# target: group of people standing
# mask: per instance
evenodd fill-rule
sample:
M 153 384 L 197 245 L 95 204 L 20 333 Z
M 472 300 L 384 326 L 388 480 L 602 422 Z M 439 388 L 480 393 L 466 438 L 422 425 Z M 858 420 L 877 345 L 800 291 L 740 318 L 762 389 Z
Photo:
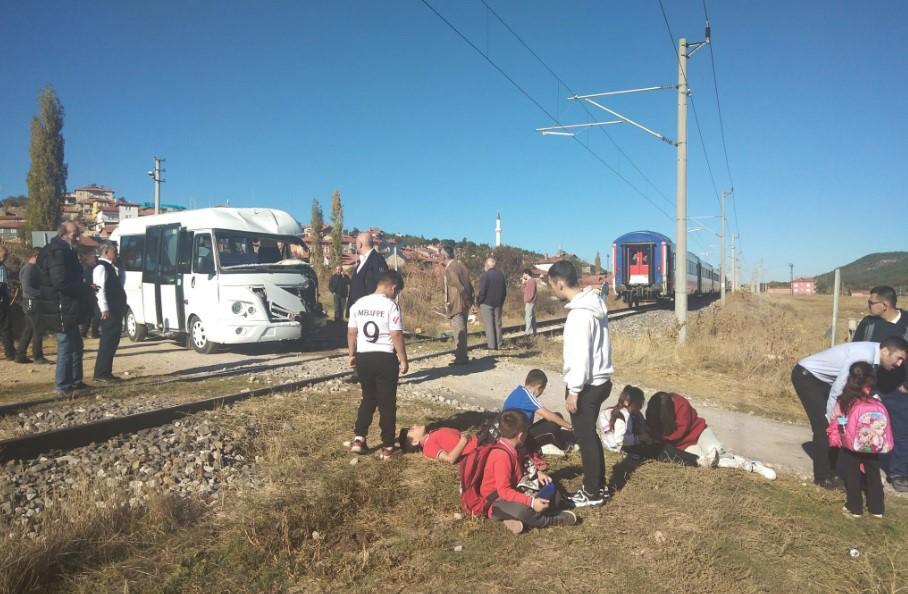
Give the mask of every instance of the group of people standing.
M 867 506 L 872 516 L 883 517 L 883 494 L 880 468 L 885 469 L 893 489 L 908 493 L 908 379 L 905 362 L 908 357 L 908 312 L 897 307 L 897 294 L 891 286 L 879 286 L 871 290 L 868 305 L 869 314 L 859 324 L 851 342 L 843 343 L 801 359 L 792 371 L 791 381 L 808 417 L 812 432 L 812 451 L 814 483 L 831 491 L 841 489 L 843 484 L 837 475 L 844 474 L 847 499 L 843 510 L 848 517 L 859 517 L 863 511 L 862 491 L 867 493 Z M 840 462 L 844 471 L 836 473 Z
M 117 264 L 118 253 L 116 243 L 104 241 L 99 247 L 97 263 L 92 267 L 88 279 L 79 257 L 81 229 L 75 222 L 66 221 L 60 227 L 57 235 L 41 249 L 33 249 L 19 273 L 25 322 L 17 350 L 13 348 L 9 318 L 9 291 L 7 269 L 1 264 L 6 258 L 6 250 L 0 246 L 0 326 L 4 331 L 4 348 L 7 358 L 20 363 L 53 364 L 44 357 L 43 340 L 46 333 L 54 333 L 56 338 L 56 362 L 55 385 L 57 396 L 71 397 L 91 388 L 83 381 L 84 348 L 82 326 L 90 321 L 97 309 L 100 322 L 100 338 L 93 377 L 97 383 L 109 383 L 121 381 L 112 372 L 113 360 L 119 345 L 127 304 L 122 275 Z M 29 345 L 32 350 L 32 359 L 27 358 Z

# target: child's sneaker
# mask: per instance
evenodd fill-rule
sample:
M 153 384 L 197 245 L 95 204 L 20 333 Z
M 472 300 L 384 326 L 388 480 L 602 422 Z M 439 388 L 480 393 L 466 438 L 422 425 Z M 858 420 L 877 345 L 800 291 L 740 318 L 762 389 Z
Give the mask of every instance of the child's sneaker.
M 845 516 L 846 517 L 850 519 L 857 519 L 861 518 L 861 514 L 855 514 L 850 511 L 847 507 L 848 506 L 842 506 L 842 511 Z
M 870 513 L 871 517 L 878 519 L 883 519 L 883 514 L 871 514 Z
M 379 454 L 379 459 L 386 460 L 395 457 L 401 454 L 401 450 L 399 448 L 392 446 L 388 447 L 382 447 Z
M 364 437 L 356 436 L 354 439 L 350 448 L 350 451 L 357 454 L 361 454 L 366 453 L 368 448 Z
M 606 488 L 594 493 L 588 493 L 582 486 L 578 491 L 573 494 L 569 498 L 575 507 L 587 507 L 603 505 L 608 500 L 610 496 Z
M 553 444 L 546 444 L 541 447 L 541 451 L 542 455 L 547 456 L 555 456 L 562 457 L 566 455 L 566 452 Z
M 748 464 L 747 471 L 759 474 L 768 480 L 775 480 L 777 476 L 775 471 L 768 467 L 757 461 L 753 461 Z
M 503 525 L 514 534 L 519 534 L 523 531 L 524 527 L 523 523 L 521 521 L 514 519 L 507 519 L 502 521 Z

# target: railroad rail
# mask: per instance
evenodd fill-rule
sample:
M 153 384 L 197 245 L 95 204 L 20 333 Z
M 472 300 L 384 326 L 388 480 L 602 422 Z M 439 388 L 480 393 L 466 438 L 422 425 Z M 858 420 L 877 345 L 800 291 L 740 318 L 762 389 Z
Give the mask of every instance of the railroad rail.
M 299 389 L 351 376 L 351 369 L 319 376 L 286 382 L 276 385 L 182 403 L 149 411 L 105 419 L 43 432 L 20 436 L 0 441 L 0 463 L 22 459 L 29 459 L 54 451 L 64 452 L 80 447 L 105 441 L 118 435 L 134 433 L 146 429 L 171 423 L 191 414 L 214 409 L 245 400 Z M 654 303 L 634 308 L 627 308 L 608 313 L 610 321 L 641 314 L 654 308 Z M 543 322 L 537 333 L 551 333 L 563 328 L 564 317 Z M 409 359 L 411 363 L 453 354 L 455 349 L 444 350 L 417 355 Z M 55 402 L 51 399 L 6 405 L 7 411 L 17 406 L 20 410 L 43 403 Z M 523 325 L 502 328 L 511 334 L 506 339 L 512 339 L 522 335 Z M 485 343 L 475 343 L 468 346 L 469 350 L 484 348 Z M 330 358 L 346 356 L 338 353 Z M 219 377 L 216 373 L 210 377 Z

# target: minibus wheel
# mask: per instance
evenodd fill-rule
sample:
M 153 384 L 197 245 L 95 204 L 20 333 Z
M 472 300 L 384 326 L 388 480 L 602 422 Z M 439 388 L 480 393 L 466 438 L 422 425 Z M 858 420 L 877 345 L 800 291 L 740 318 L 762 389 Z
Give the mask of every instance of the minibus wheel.
M 198 352 L 204 354 L 210 354 L 214 352 L 218 345 L 208 339 L 208 335 L 203 323 L 198 316 L 192 315 L 189 320 L 189 329 L 190 341 L 193 349 Z
M 133 342 L 143 342 L 147 337 L 147 329 L 145 325 L 138 323 L 133 312 L 130 307 L 127 312 L 126 319 L 126 328 L 129 339 Z

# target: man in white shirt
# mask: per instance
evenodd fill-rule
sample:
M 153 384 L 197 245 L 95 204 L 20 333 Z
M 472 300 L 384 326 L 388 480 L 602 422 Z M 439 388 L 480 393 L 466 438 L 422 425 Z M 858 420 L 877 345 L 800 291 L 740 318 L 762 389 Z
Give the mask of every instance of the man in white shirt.
M 813 464 L 814 482 L 825 489 L 837 489 L 841 485 L 834 477 L 838 449 L 829 447 L 826 429 L 836 401 L 842 392 L 848 377 L 851 365 L 857 362 L 864 362 L 890 370 L 902 366 L 908 354 L 908 343 L 902 337 L 892 336 L 880 342 L 861 342 L 843 343 L 800 360 L 792 372 L 792 383 L 809 419 L 813 436 Z
M 579 287 L 577 271 L 569 261 L 563 260 L 553 264 L 548 271 L 549 284 L 553 293 L 567 304 L 568 315 L 565 323 L 563 341 L 563 375 L 566 386 L 565 405 L 570 415 L 575 437 L 580 450 L 583 470 L 583 486 L 570 498 L 577 507 L 602 505 L 610 497 L 606 486 L 603 448 L 596 426 L 602 403 L 608 398 L 612 387 L 611 376 L 613 372 L 606 305 L 594 289 Z
M 355 423 L 351 451 L 358 454 L 367 452 L 366 436 L 377 406 L 379 413 L 382 446 L 380 457 L 385 460 L 400 452 L 395 445 L 396 429 L 396 394 L 399 375 L 408 372 L 408 362 L 403 333 L 403 327 L 400 309 L 395 300 L 403 288 L 403 279 L 397 271 L 386 271 L 379 276 L 375 292 L 361 298 L 351 307 L 348 325 L 348 345 L 351 367 L 356 370 L 362 389 L 362 397 Z
M 123 285 L 123 278 L 117 266 L 118 262 L 117 244 L 105 240 L 99 248 L 100 257 L 92 272 L 92 283 L 97 289 L 96 297 L 100 316 L 101 333 L 94 373 L 94 380 L 103 383 L 111 383 L 121 381 L 112 372 L 112 364 L 121 338 L 123 321 L 127 309 L 126 295 Z

